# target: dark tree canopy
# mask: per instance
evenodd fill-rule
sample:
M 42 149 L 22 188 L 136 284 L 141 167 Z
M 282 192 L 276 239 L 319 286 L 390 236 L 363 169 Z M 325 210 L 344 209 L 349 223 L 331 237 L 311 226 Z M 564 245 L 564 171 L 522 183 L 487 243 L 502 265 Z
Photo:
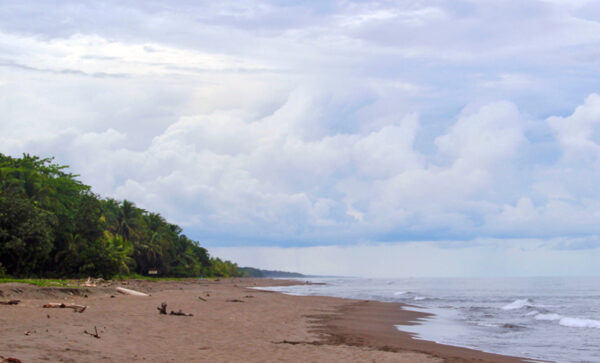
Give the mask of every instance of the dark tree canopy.
M 101 276 L 105 278 L 133 273 L 146 274 L 149 269 L 156 269 L 161 276 L 193 277 L 198 276 L 238 276 L 237 264 L 210 257 L 207 250 L 194 241 L 183 235 L 180 227 L 169 223 L 159 214 L 146 211 L 135 206 L 133 202 L 102 198 L 91 192 L 91 188 L 76 180 L 77 176 L 66 172 L 67 167 L 55 164 L 52 158 L 43 159 L 25 154 L 20 159 L 0 154 L 0 274 L 5 273 L 18 277 L 25 276 L 52 277 L 72 277 Z

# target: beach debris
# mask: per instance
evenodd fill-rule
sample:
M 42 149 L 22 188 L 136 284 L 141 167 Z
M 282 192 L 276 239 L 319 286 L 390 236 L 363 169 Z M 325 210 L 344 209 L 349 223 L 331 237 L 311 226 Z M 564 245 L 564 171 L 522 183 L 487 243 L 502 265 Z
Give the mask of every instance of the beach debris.
M 138 296 L 149 296 L 148 294 L 134 290 L 129 289 L 121 287 L 117 287 L 116 290 L 120 293 L 127 295 Z
M 170 315 L 183 316 L 188 316 L 190 317 L 194 315 L 190 313 L 185 313 L 180 309 L 179 311 L 175 312 L 176 311 L 172 311 L 171 310 Z
M 30 331 L 26 331 L 24 335 L 28 336 L 31 335 L 32 332 Z
M 207 302 L 208 301 L 200 296 L 197 298 L 203 301 Z
M 245 298 L 252 298 L 255 296 L 250 295 L 246 295 Z
M 168 314 L 170 315 L 181 316 L 188 316 L 190 317 L 194 315 L 190 313 L 185 313 L 180 309 L 179 311 L 175 312 L 176 311 L 172 311 Z M 163 314 L 166 315 L 167 313 L 167 304 L 166 302 L 162 302 L 160 307 L 157 307 L 157 310 L 159 310 L 159 314 Z
M 89 287 L 95 287 L 97 286 L 95 282 L 93 281 L 92 281 L 91 277 L 87 277 L 89 278 L 82 284 L 82 286 Z
M 281 341 L 274 341 L 271 343 L 276 344 L 280 344 L 299 345 L 316 345 L 318 346 L 323 345 L 326 343 L 319 341 L 295 341 L 287 340 L 283 340 Z
M 162 302 L 160 307 L 157 307 L 157 310 L 158 308 L 160 314 L 162 314 L 166 315 L 167 314 L 166 307 L 167 309 L 167 304 L 166 302 Z
M 89 332 L 86 330 L 84 330 L 84 333 L 94 337 L 98 339 L 100 339 L 101 338 L 98 333 L 97 328 L 98 327 L 94 326 L 94 333 Z
M 241 303 L 245 302 L 243 300 L 235 299 L 232 299 L 228 300 L 225 301 L 229 302 L 236 302 Z
M 16 358 L 10 357 L 6 357 L 0 356 L 0 363 L 21 363 L 21 360 L 20 360 Z
M 87 306 L 75 304 L 55 303 L 48 303 L 43 305 L 43 308 L 69 308 L 74 309 L 74 312 L 82 313 L 86 310 Z
M 16 305 L 20 303 L 22 301 L 18 300 L 9 300 L 7 301 L 0 301 L 0 305 Z

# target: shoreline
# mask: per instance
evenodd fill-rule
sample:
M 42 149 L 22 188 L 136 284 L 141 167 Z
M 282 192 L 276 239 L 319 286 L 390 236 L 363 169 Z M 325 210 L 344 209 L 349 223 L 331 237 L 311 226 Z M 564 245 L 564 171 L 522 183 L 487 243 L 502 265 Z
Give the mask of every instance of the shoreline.
M 430 314 L 402 309 L 403 304 L 316 296 L 294 296 L 251 288 L 300 284 L 292 280 L 236 278 L 219 280 L 153 281 L 136 280 L 124 282 L 112 281 L 97 287 L 76 289 L 44 288 L 12 283 L 0 285 L 0 300 L 21 299 L 21 303 L 14 306 L 0 305 L 0 342 L 0 356 L 20 359 L 24 362 L 48 360 L 77 361 L 116 360 L 157 361 L 273 361 L 277 360 L 294 361 L 365 361 L 458 362 L 474 361 L 485 362 L 523 362 L 527 359 L 488 353 L 471 349 L 445 345 L 413 338 L 413 334 L 398 330 L 394 325 L 412 325 Z M 41 305 L 49 302 L 75 303 L 89 306 L 83 313 L 73 313 L 71 309 L 43 309 Z M 168 309 L 193 314 L 192 317 L 160 315 L 156 309 L 163 302 L 168 302 Z M 120 295 L 114 290 L 118 285 L 149 293 L 148 297 Z M 97 328 L 100 338 L 96 339 L 85 333 Z

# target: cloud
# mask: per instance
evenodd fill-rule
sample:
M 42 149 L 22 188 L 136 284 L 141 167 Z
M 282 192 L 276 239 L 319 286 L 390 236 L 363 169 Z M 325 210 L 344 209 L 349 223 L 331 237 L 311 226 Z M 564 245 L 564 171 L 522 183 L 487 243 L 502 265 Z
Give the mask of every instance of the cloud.
M 597 161 L 600 154 L 600 95 L 594 93 L 588 96 L 583 104 L 577 108 L 573 114 L 567 117 L 551 117 L 546 120 L 553 131 L 561 146 L 566 163 L 567 162 L 587 161 L 592 162 Z
M 233 2 L 123 4 L 109 1 L 102 12 L 91 2 L 31 6 L 14 1 L 0 10 L 0 152 L 18 155 L 23 152 L 57 157 L 102 195 L 129 199 L 184 226 L 187 234 L 210 246 L 229 245 L 311 246 L 322 245 L 350 245 L 366 241 L 469 240 L 480 238 L 592 238 L 600 233 L 597 223 L 600 197 L 598 163 L 599 77 L 594 57 L 600 37 L 600 24 L 581 13 L 596 4 L 592 1 L 574 6 L 557 1 L 506 1 L 498 3 L 433 1 L 427 4 L 411 1 L 376 3 L 338 1 L 298 4 L 263 1 L 241 4 Z

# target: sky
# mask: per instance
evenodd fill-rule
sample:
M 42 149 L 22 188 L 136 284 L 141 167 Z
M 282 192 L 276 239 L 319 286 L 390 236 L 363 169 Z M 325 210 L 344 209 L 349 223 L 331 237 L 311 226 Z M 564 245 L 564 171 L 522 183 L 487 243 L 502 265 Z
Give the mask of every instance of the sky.
M 0 153 L 16 156 L 26 153 L 57 158 L 102 196 L 131 200 L 142 208 L 160 213 L 216 255 L 256 267 L 322 274 L 392 277 L 411 276 L 599 275 L 600 251 L 600 0 L 308 1 L 2 1 L 0 12 Z

